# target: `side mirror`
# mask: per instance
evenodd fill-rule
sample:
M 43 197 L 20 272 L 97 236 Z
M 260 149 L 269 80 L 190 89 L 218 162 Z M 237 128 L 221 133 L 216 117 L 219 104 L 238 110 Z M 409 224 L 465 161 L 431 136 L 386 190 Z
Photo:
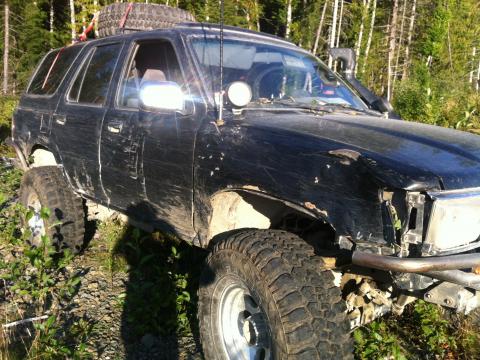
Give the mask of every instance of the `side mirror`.
M 375 110 L 377 110 L 387 115 L 389 119 L 402 120 L 400 116 L 394 111 L 393 107 L 389 101 L 384 97 L 378 97 L 375 101 L 371 103 L 371 107 Z
M 383 113 L 388 113 L 393 111 L 393 108 L 389 101 L 384 97 L 378 97 L 371 105 L 374 109 L 379 111 Z
M 334 60 L 341 60 L 341 72 L 343 72 L 346 78 L 353 77 L 356 65 L 356 56 L 355 51 L 351 48 L 332 48 L 328 51 Z
M 185 95 L 180 86 L 176 82 L 162 81 L 158 81 L 154 82 L 147 82 L 142 85 L 139 93 L 140 105 L 140 109 L 146 111 L 158 112 L 161 111 L 173 111 L 181 113 L 183 115 L 188 115 L 193 113 L 193 103 L 189 97 Z

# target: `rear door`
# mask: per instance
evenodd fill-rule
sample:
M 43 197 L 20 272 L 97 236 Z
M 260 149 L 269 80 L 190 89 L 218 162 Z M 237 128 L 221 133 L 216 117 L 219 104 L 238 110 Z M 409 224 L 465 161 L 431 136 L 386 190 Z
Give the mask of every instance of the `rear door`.
M 59 149 L 65 169 L 72 183 L 78 191 L 87 196 L 100 200 L 107 200 L 100 178 L 101 166 L 99 159 L 99 140 L 100 131 L 106 110 L 109 105 L 109 97 L 113 75 L 118 62 L 123 42 L 112 42 L 91 47 L 84 57 L 83 62 L 73 77 L 65 96 L 60 99 L 57 109 L 53 115 L 52 128 L 52 134 Z
M 50 148 L 50 140 L 51 120 L 59 98 L 61 93 L 59 89 L 68 71 L 81 51 L 84 45 L 80 44 L 59 49 L 53 50 L 45 56 L 35 73 L 30 83 L 26 92 L 21 99 L 20 105 L 17 109 L 15 117 L 15 134 L 20 143 L 41 144 Z

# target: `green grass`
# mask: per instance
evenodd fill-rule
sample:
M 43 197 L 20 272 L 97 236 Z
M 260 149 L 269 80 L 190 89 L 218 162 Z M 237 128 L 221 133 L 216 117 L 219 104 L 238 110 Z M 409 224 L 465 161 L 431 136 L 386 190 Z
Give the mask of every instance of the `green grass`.
M 364 327 L 358 329 L 354 332 L 355 344 L 355 354 L 357 359 L 480 359 L 480 324 L 474 324 L 471 317 L 461 315 L 435 305 L 420 300 L 408 306 L 401 316 L 390 314 Z
M 117 297 L 117 306 L 122 308 L 124 317 L 131 328 L 133 336 L 139 338 L 147 333 L 163 335 L 176 333 L 180 335 L 190 335 L 195 326 L 196 307 L 195 303 L 196 289 L 204 255 L 202 250 L 195 248 L 176 238 L 159 232 L 147 233 L 136 228 L 125 225 L 119 221 L 115 220 L 99 224 L 98 228 L 99 236 L 91 244 L 87 253 L 91 251 L 98 267 L 103 269 L 112 275 L 117 272 L 128 273 L 128 282 L 126 292 Z
M 4 140 L 10 135 L 11 131 L 11 121 L 13 114 L 15 108 L 18 102 L 18 97 L 10 96 L 1 96 L 0 99 L 0 157 L 14 157 L 15 154 L 12 148 L 4 144 Z

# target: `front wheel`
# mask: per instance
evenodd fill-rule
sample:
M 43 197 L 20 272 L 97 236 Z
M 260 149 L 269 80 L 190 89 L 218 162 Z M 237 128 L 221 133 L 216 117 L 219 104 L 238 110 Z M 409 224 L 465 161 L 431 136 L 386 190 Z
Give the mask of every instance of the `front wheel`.
M 332 271 L 322 270 L 322 262 L 310 246 L 297 236 L 283 231 L 265 230 L 244 230 L 216 243 L 202 274 L 199 295 L 199 311 L 200 333 L 206 359 L 351 359 L 353 346 L 349 331 L 349 324 L 346 318 L 346 306 L 341 297 L 341 291 L 334 283 Z

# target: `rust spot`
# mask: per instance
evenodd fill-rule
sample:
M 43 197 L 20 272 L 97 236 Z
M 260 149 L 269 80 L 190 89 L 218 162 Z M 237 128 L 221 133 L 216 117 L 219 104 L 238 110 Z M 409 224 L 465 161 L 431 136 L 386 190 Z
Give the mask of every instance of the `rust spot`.
M 358 159 L 361 155 L 360 153 L 354 150 L 348 149 L 336 149 L 338 150 L 333 150 L 329 151 L 329 154 L 345 159 L 340 162 L 345 165 L 350 165 L 350 160 L 357 161 Z
M 480 275 L 480 266 L 477 266 L 472 269 L 472 270 L 475 274 Z
M 245 185 L 241 187 L 244 189 L 257 191 L 261 191 L 259 187 L 258 186 L 250 185 Z
M 314 204 L 310 202 L 305 202 L 304 205 L 307 209 L 312 210 L 316 212 L 326 218 L 327 216 L 328 218 L 328 212 L 325 210 L 318 209 L 315 204 Z

